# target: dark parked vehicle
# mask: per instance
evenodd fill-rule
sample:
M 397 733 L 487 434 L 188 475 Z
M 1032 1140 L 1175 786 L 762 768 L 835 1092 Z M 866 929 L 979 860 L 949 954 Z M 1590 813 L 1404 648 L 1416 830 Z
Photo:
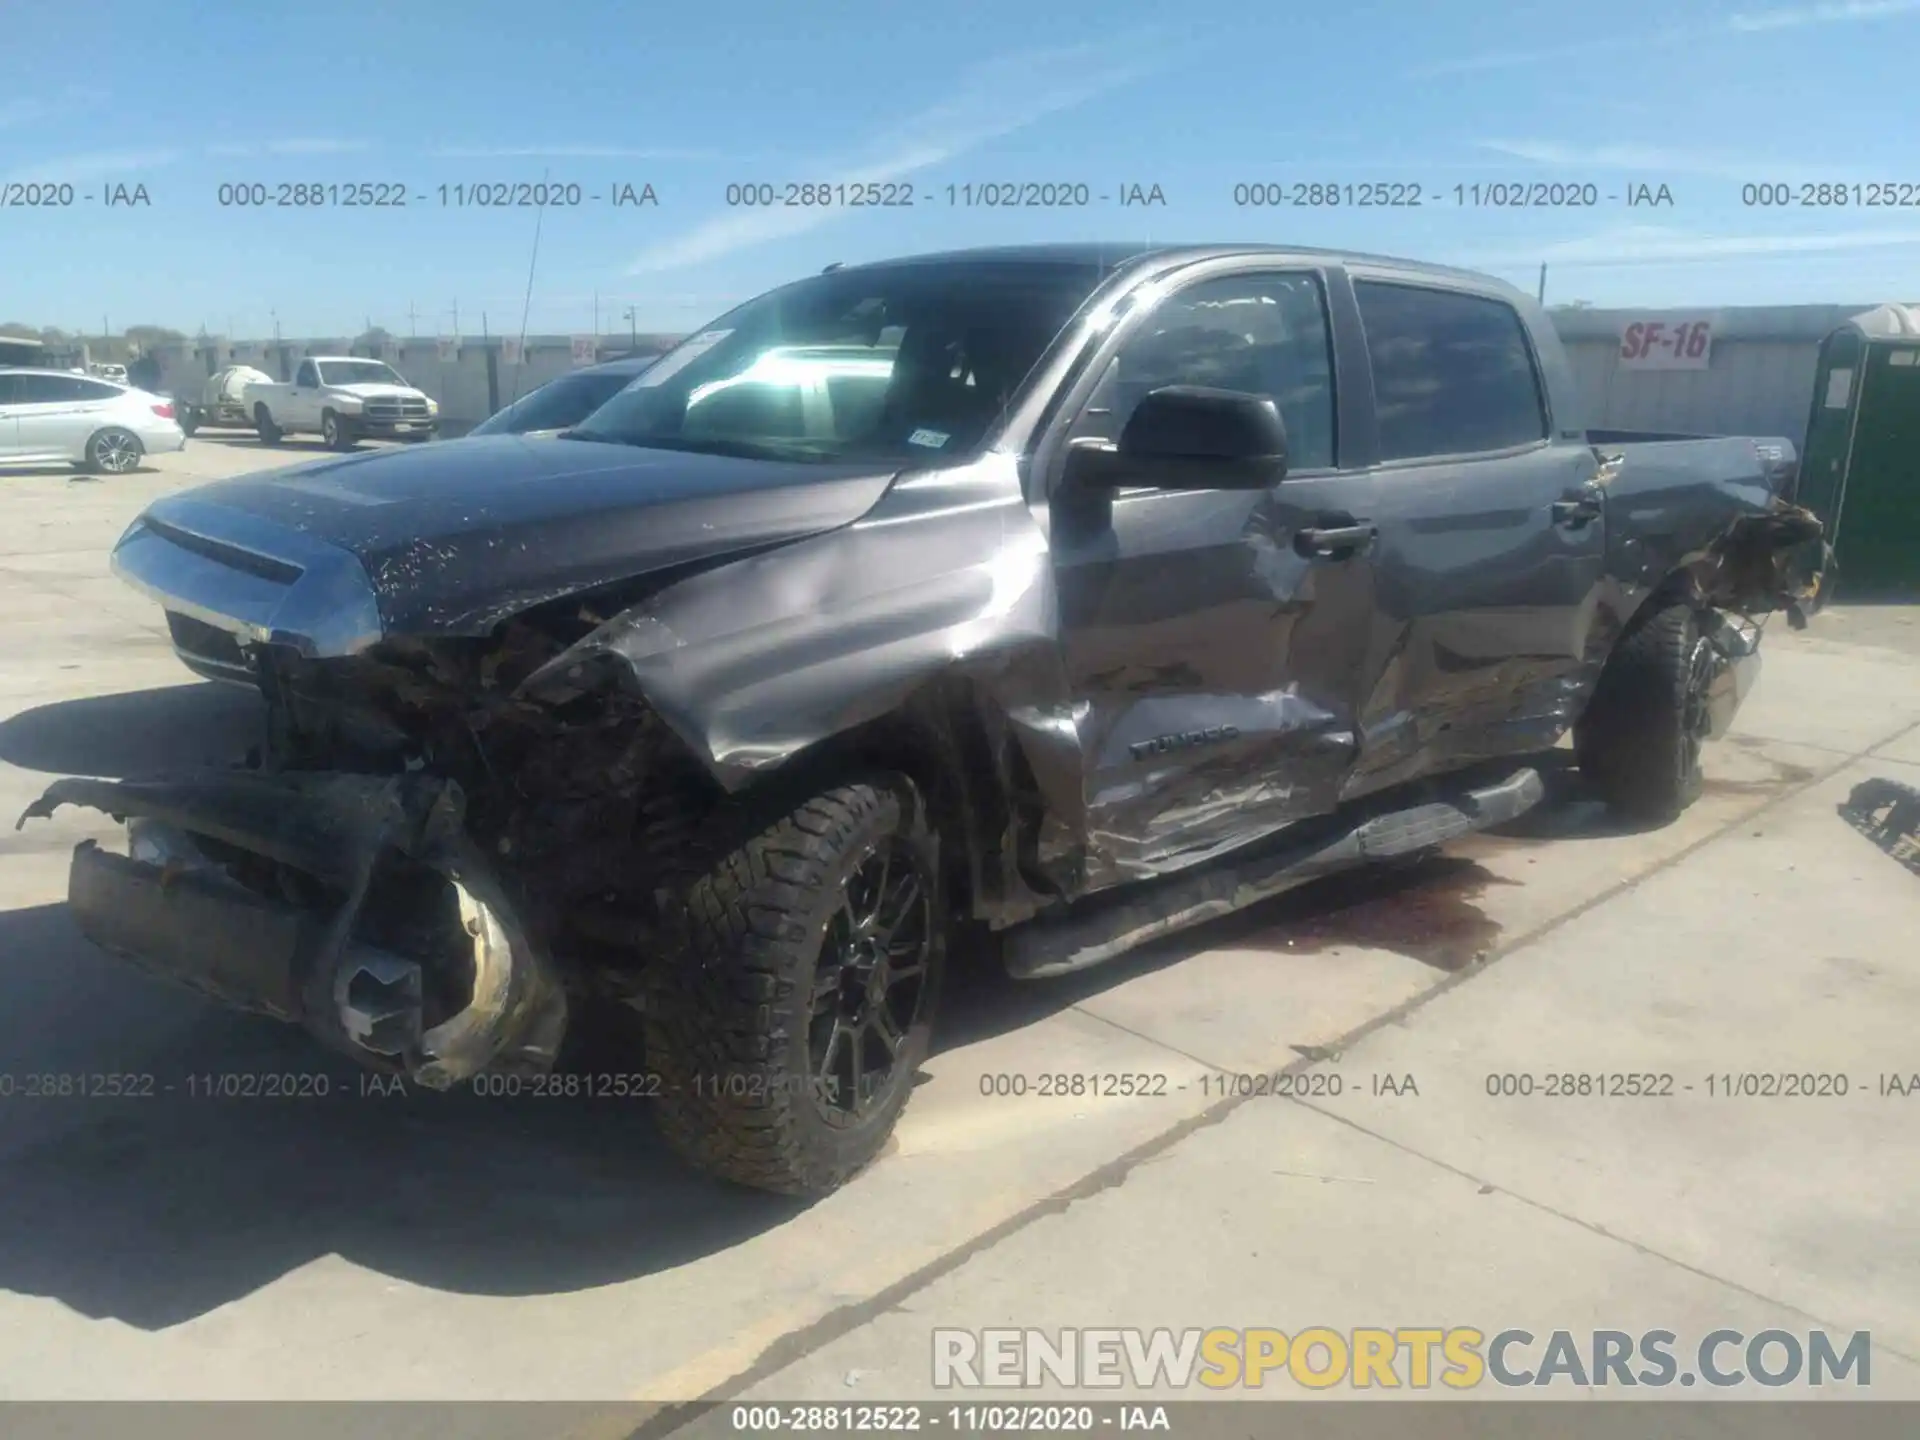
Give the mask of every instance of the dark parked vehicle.
M 650 355 L 619 359 L 574 370 L 518 398 L 467 433 L 469 437 L 496 434 L 551 435 L 579 423 L 624 388 L 659 357 Z
M 1530 758 L 1571 731 L 1592 787 L 1627 813 L 1671 817 L 1699 793 L 1701 741 L 1725 726 L 1752 672 L 1759 614 L 1809 604 L 1822 558 L 1818 522 L 1770 493 L 1771 462 L 1740 438 L 1596 448 L 1582 427 L 1560 343 L 1527 296 L 1479 275 L 1372 257 L 1280 248 L 1070 246 L 980 251 L 830 270 L 749 302 L 682 344 L 565 438 L 534 446 L 508 436 L 327 461 L 157 500 L 117 544 L 116 571 L 162 604 L 185 663 L 260 690 L 271 739 L 249 767 L 136 781 L 60 780 L 28 814 L 75 802 L 128 818 L 128 856 L 80 845 L 69 885 L 76 921 L 100 945 L 233 1004 L 297 1023 L 365 1064 L 440 1087 L 550 1066 L 581 1007 L 626 1002 L 643 1014 L 646 1055 L 631 1071 L 678 1151 L 731 1180 L 795 1194 L 832 1190 L 880 1152 L 925 1057 L 950 935 L 967 926 L 1019 977 L 1051 976 L 1341 867 L 1415 853 L 1520 814 L 1542 795 Z

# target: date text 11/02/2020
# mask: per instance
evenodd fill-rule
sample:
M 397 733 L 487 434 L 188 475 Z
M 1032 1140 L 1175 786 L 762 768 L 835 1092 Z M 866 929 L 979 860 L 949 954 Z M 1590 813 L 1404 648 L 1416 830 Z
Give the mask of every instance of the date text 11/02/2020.
M 1601 185 L 1594 182 L 1477 182 L 1444 186 L 1405 181 L 1357 181 L 1316 179 L 1299 181 L 1248 181 L 1233 185 L 1231 201 L 1238 208 L 1313 209 L 1321 208 L 1464 209 L 1589 209 L 1611 204 L 1631 208 L 1672 208 L 1677 202 L 1673 191 L 1665 184 L 1634 183 Z
M 1122 208 L 1166 208 L 1170 202 L 1163 185 L 1152 181 L 1093 182 L 1077 180 L 1030 181 L 990 180 L 923 186 L 911 182 L 737 181 L 724 186 L 722 201 L 729 208 L 818 209 L 829 208 L 872 209 L 941 208 L 1081 209 L 1101 205 Z
M 70 1072 L 0 1073 L 0 1101 L 115 1100 L 172 1097 L 177 1099 L 232 1101 L 278 1100 L 381 1099 L 447 1093 L 397 1075 L 362 1071 L 341 1078 L 325 1071 L 193 1072 L 164 1078 L 151 1072 L 76 1073 Z M 527 1074 L 483 1073 L 454 1088 L 454 1092 L 489 1099 L 624 1101 L 666 1097 L 675 1083 L 654 1072 L 561 1072 Z M 690 1075 L 683 1084 L 688 1092 L 710 1099 L 763 1099 L 769 1087 L 823 1089 L 831 1093 L 831 1082 L 818 1082 L 810 1077 L 770 1080 L 750 1073 Z
M 1030 1075 L 1016 1072 L 984 1072 L 977 1080 L 980 1095 L 998 1099 L 1116 1099 L 1155 1098 L 1187 1093 L 1213 1098 L 1270 1096 L 1277 1098 L 1331 1098 L 1349 1094 L 1388 1097 L 1419 1095 L 1419 1086 L 1412 1073 L 1373 1073 L 1351 1077 L 1331 1070 L 1262 1072 L 1209 1071 L 1184 1081 L 1159 1072 L 1043 1072 Z
M 1710 1099 L 1820 1099 L 1920 1097 L 1920 1072 L 1884 1071 L 1862 1077 L 1839 1071 L 1787 1070 L 1747 1071 L 1728 1070 L 1683 1077 L 1671 1072 L 1496 1072 L 1485 1075 L 1484 1088 L 1489 1097 L 1511 1099 L 1660 1099 L 1695 1095 Z
M 662 201 L 654 185 L 645 181 L 614 181 L 589 186 L 574 182 L 518 182 L 514 181 L 445 183 L 423 188 L 394 180 L 357 182 L 280 181 L 274 182 L 222 182 L 215 191 L 215 204 L 224 209 L 391 209 L 435 206 L 442 209 L 577 209 L 589 206 L 620 208 L 658 208 Z
M 1486 1097 L 1504 1100 L 1809 1100 L 1920 1099 L 1920 1071 L 1882 1071 L 1860 1075 L 1839 1071 L 1726 1071 L 1684 1077 L 1674 1072 L 1489 1072 L 1481 1082 Z M 978 1093 L 989 1099 L 1120 1100 L 1163 1098 L 1185 1093 L 1208 1099 L 1272 1097 L 1282 1099 L 1401 1099 L 1450 1088 L 1430 1083 L 1426 1091 L 1412 1072 L 1313 1070 L 1254 1072 L 1210 1071 L 1181 1081 L 1164 1072 L 984 1072 L 977 1078 Z M 342 1078 L 321 1070 L 277 1072 L 195 1072 L 166 1078 L 147 1072 L 0 1072 L 0 1101 L 120 1100 L 171 1096 L 193 1100 L 306 1100 L 403 1097 L 428 1088 L 391 1075 L 361 1072 Z M 457 1088 L 462 1093 L 490 1099 L 571 1100 L 645 1100 L 662 1098 L 672 1083 L 654 1072 L 561 1072 L 527 1075 L 482 1073 Z M 769 1085 L 812 1087 L 809 1079 L 773 1082 L 755 1074 L 695 1075 L 684 1083 L 691 1092 L 713 1099 L 762 1097 Z

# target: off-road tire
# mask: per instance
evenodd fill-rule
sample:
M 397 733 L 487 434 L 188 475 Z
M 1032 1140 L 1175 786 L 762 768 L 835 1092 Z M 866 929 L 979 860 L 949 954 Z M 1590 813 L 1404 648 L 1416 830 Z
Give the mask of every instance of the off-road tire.
M 840 1187 L 879 1156 L 908 1100 L 929 1044 L 947 941 L 938 847 L 916 790 L 901 777 L 876 777 L 843 784 L 775 814 L 722 816 L 691 860 L 683 893 L 684 954 L 648 968 L 643 1014 L 648 1067 L 660 1084 L 653 1110 L 666 1143 L 694 1167 L 738 1184 L 786 1195 L 820 1196 Z M 816 978 L 826 976 L 851 877 L 867 873 L 876 849 L 910 862 L 927 890 L 925 969 L 917 1007 L 885 1082 L 859 1117 L 832 1117 L 813 1083 Z
M 1698 613 L 1690 604 L 1672 603 L 1644 611 L 1629 624 L 1603 670 L 1587 709 L 1575 730 L 1575 752 L 1586 784 L 1614 811 L 1633 819 L 1659 823 L 1675 818 L 1698 798 L 1702 785 L 1700 754 L 1703 740 L 1700 647 L 1705 643 Z
M 271 446 L 281 443 L 284 433 L 273 421 L 269 408 L 263 403 L 257 403 L 254 410 L 255 429 L 261 444 Z

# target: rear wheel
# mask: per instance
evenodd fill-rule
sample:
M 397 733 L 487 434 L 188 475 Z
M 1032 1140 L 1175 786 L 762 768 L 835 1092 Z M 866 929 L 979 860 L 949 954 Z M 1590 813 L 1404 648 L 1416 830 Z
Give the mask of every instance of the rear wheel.
M 836 787 L 761 823 L 743 825 L 686 889 L 689 950 L 682 962 L 653 966 L 644 1007 L 648 1062 L 662 1083 L 655 1112 L 667 1143 L 699 1169 L 744 1185 L 794 1196 L 834 1191 L 878 1156 L 909 1098 L 916 1071 L 928 1050 L 946 942 L 937 847 L 916 793 L 904 780 L 877 779 Z
M 1583 775 L 1609 807 L 1639 820 L 1671 820 L 1698 798 L 1702 787 L 1701 752 L 1708 728 L 1707 692 L 1719 664 L 1693 605 L 1675 602 L 1641 614 L 1629 626 L 1603 671 L 1585 715 L 1575 730 L 1576 753 Z
M 90 438 L 86 450 L 86 468 L 94 472 L 119 475 L 137 470 L 144 452 L 141 441 L 129 431 L 115 426 L 99 431 Z
M 256 431 L 260 442 L 265 445 L 278 445 L 283 437 L 283 433 L 275 423 L 268 407 L 263 403 L 257 403 L 254 409 L 254 419 Z

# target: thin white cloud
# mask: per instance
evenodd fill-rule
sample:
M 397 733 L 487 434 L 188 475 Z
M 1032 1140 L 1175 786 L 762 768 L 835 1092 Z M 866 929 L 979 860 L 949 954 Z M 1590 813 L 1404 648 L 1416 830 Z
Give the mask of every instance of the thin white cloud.
M 1779 235 L 1709 235 L 1638 225 L 1529 249 L 1485 253 L 1471 257 L 1468 263 L 1487 268 L 1545 263 L 1552 266 L 1599 269 L 1628 268 L 1637 266 L 1800 255 L 1835 254 L 1920 245 L 1920 227 L 1907 226 Z
M 147 171 L 175 163 L 182 157 L 179 150 L 92 152 L 47 160 L 0 175 L 0 183 L 82 183 L 86 181 Z
M 1920 0 L 1844 0 L 1844 3 L 1824 3 L 1807 6 L 1787 7 L 1758 12 L 1732 15 L 1727 20 L 1727 29 L 1745 33 L 1874 20 L 1920 11 Z
M 372 148 L 369 141 L 333 138 L 293 138 L 274 141 L 214 144 L 207 147 L 207 154 L 214 157 L 293 156 L 356 153 Z
M 1643 175 L 1700 175 L 1755 183 L 1785 176 L 1819 175 L 1823 179 L 1832 179 L 1836 172 L 1832 163 L 1808 164 L 1771 158 L 1760 159 L 1637 145 L 1606 145 L 1595 147 L 1575 147 L 1542 140 L 1516 139 L 1493 139 L 1477 142 L 1478 148 L 1531 163 L 1588 171 L 1601 170 L 1625 171 Z
M 19 98 L 0 104 L 0 129 L 29 122 L 49 113 L 51 109 L 45 102 L 30 98 Z
M 967 70 L 951 96 L 899 123 L 870 157 L 796 167 L 796 175 L 815 175 L 833 185 L 885 184 L 953 160 L 984 145 L 1124 85 L 1165 63 L 1166 52 L 1153 53 L 1149 38 L 1137 34 L 1115 42 L 1040 49 L 1003 56 Z M 845 213 L 836 207 L 778 207 L 729 211 L 644 251 L 629 263 L 627 274 L 651 273 L 700 264 L 740 250 L 811 231 Z
M 426 154 L 434 158 L 504 159 L 511 158 L 556 159 L 626 159 L 664 161 L 716 161 L 726 158 L 721 153 L 703 150 L 666 148 L 630 148 L 580 144 L 557 144 L 508 147 L 447 147 L 428 150 Z
M 1920 0 L 1835 0 L 1831 3 L 1787 6 L 1761 11 L 1730 14 L 1709 24 L 1666 28 L 1634 36 L 1611 36 L 1553 46 L 1499 51 L 1441 61 L 1409 72 L 1416 76 L 1433 76 L 1525 67 L 1543 63 L 1706 42 L 1717 38 L 1811 27 L 1869 22 L 1920 12 Z
M 1417 78 L 1526 67 L 1553 62 L 1669 47 L 1698 37 L 1701 31 L 1668 29 L 1631 37 L 1608 37 L 1545 47 L 1504 50 L 1440 61 L 1413 69 L 1408 73 Z

